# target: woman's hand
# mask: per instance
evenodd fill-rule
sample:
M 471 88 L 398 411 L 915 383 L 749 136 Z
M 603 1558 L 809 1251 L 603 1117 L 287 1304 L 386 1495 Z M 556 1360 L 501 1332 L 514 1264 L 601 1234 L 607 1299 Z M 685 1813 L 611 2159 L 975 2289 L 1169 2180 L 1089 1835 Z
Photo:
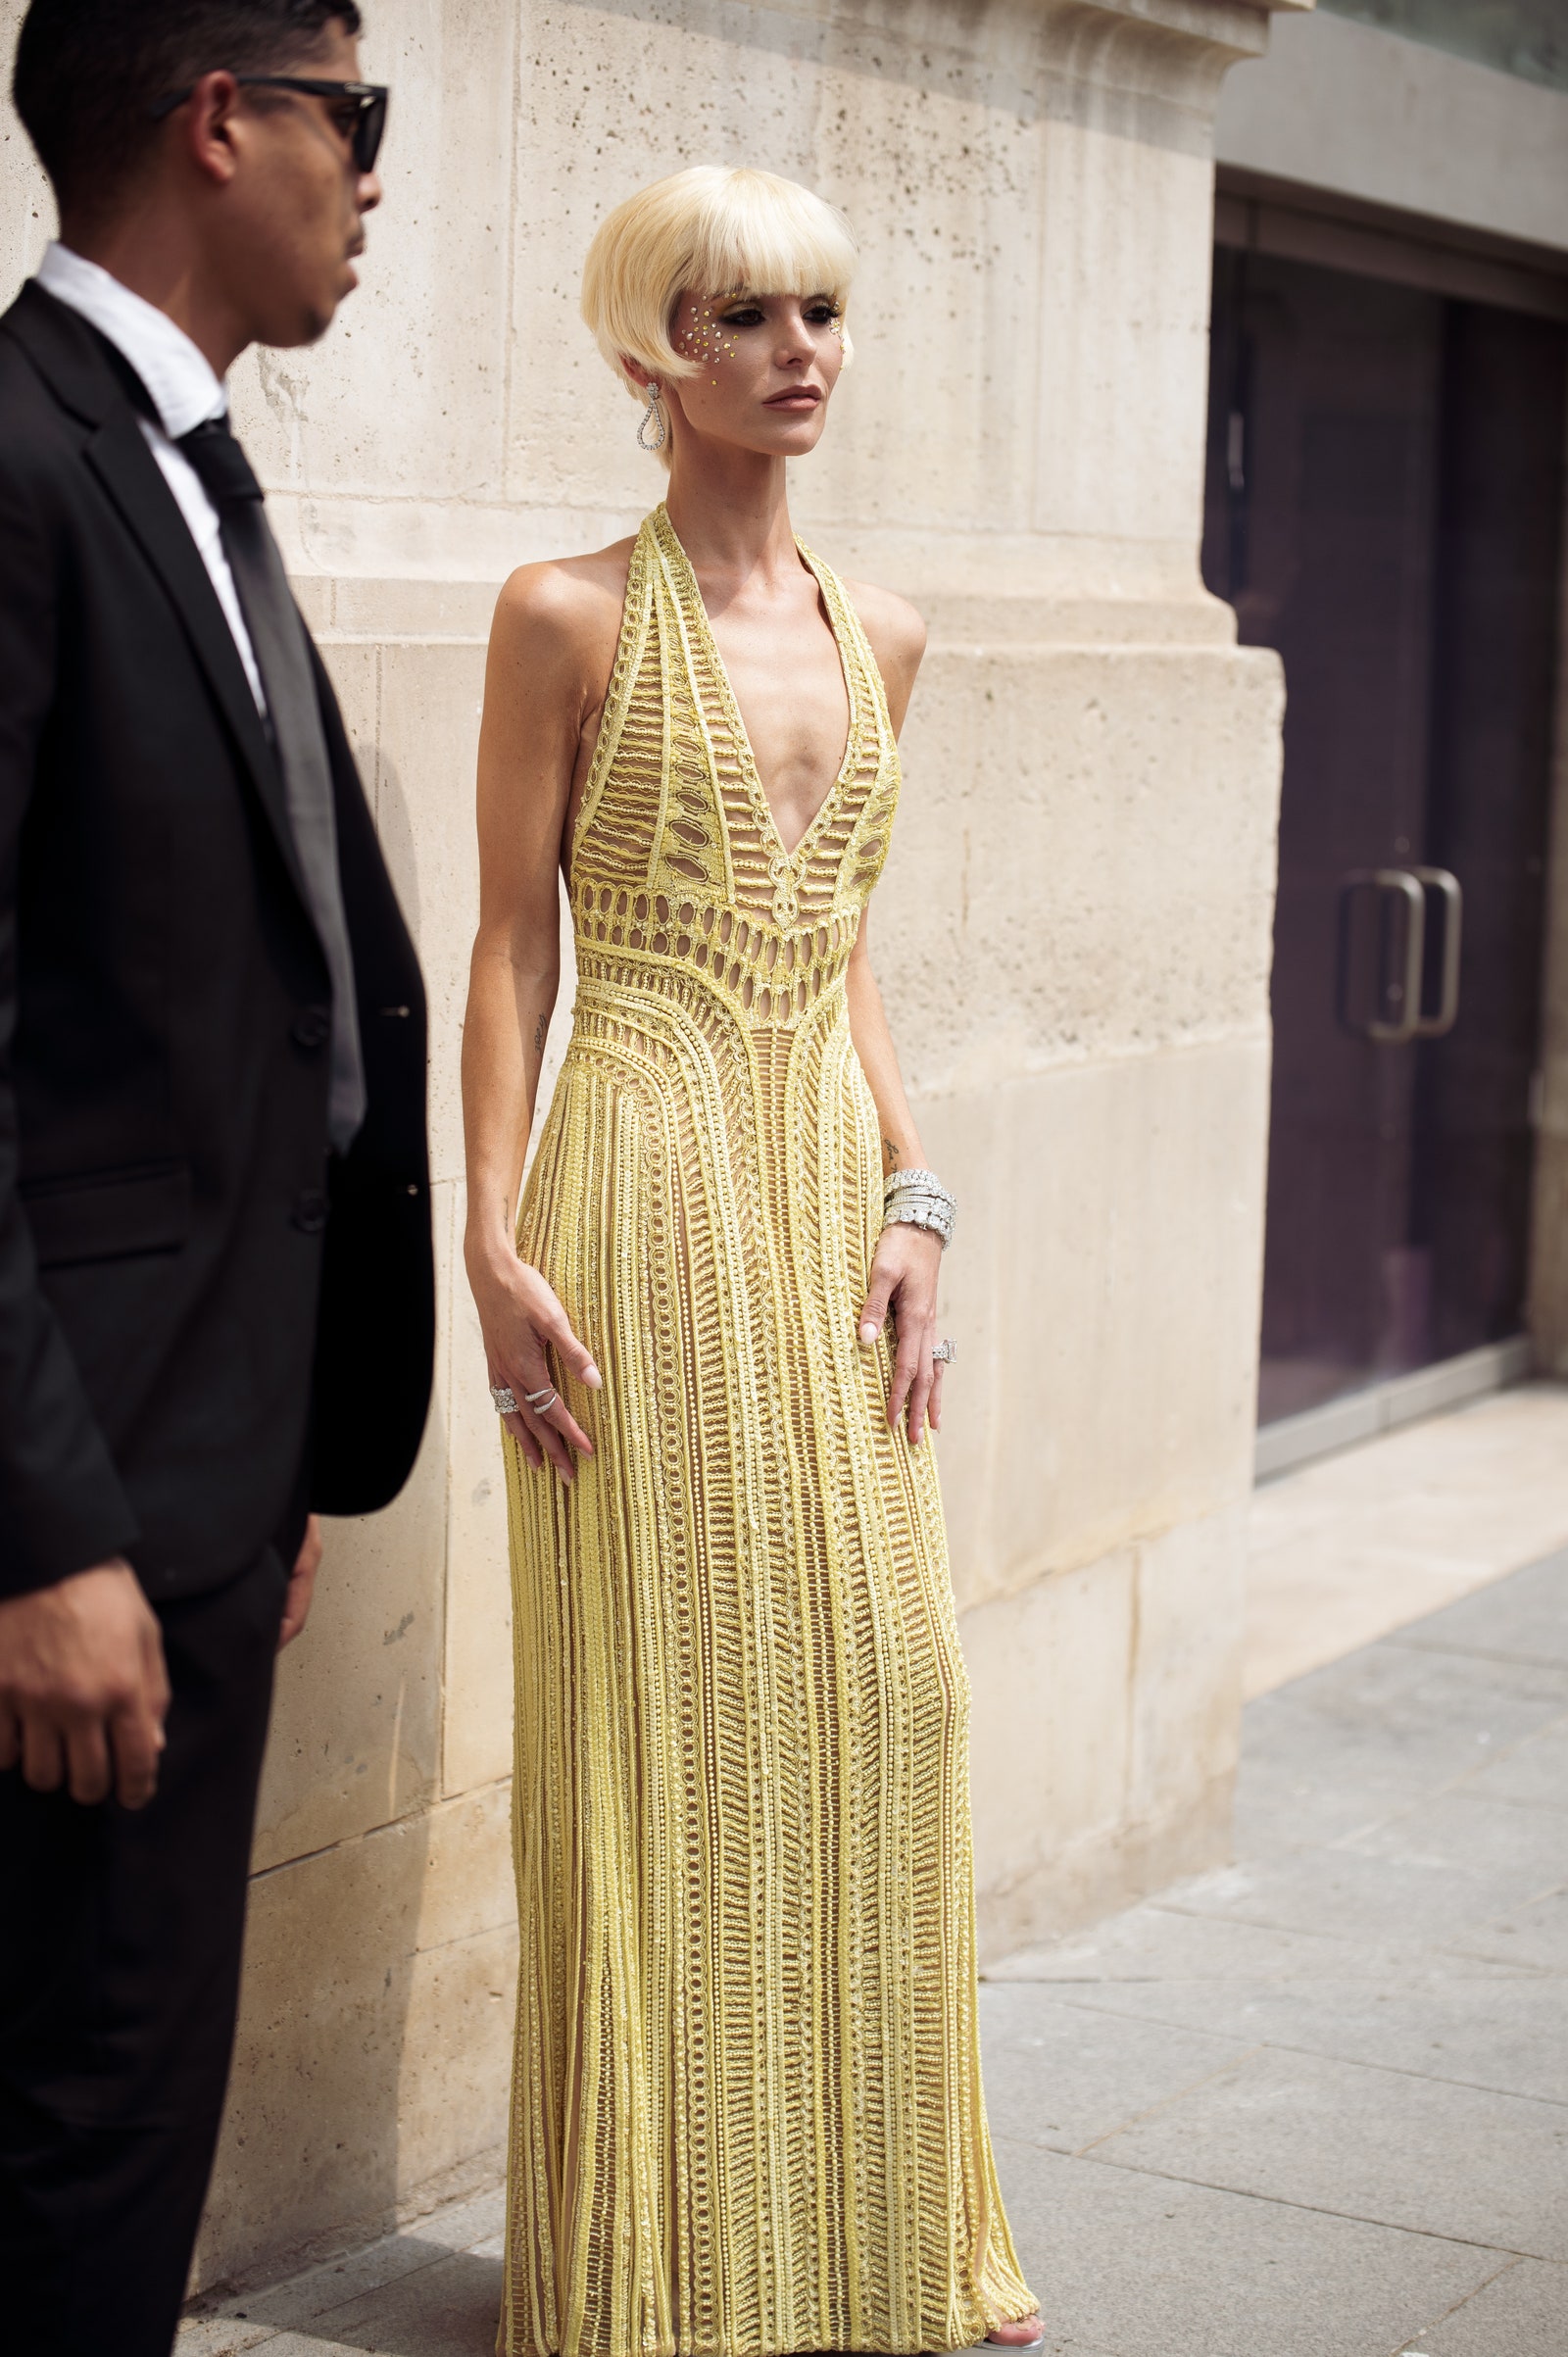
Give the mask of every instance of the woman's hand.
M 568 1483 L 576 1473 L 573 1449 L 592 1456 L 593 1446 L 559 1395 L 541 1413 L 525 1405 L 525 1394 L 557 1389 L 546 1351 L 553 1349 L 560 1363 L 591 1389 L 602 1389 L 602 1379 L 589 1351 L 577 1338 L 556 1294 L 538 1271 L 513 1254 L 468 1267 L 485 1345 L 491 1386 L 510 1388 L 520 1404 L 501 1419 L 532 1465 L 539 1467 L 547 1457 Z
M 303 1631 L 310 1613 L 315 1586 L 322 1555 L 322 1541 L 318 1516 L 311 1513 L 289 1579 L 280 1624 L 277 1648 L 280 1652 Z
M 890 1313 L 896 1327 L 896 1351 L 887 1410 L 890 1427 L 906 1407 L 909 1445 L 920 1447 L 927 1421 L 933 1431 L 940 1431 L 943 1364 L 932 1359 L 936 1337 L 936 1300 L 942 1251 L 940 1240 L 932 1233 L 903 1221 L 885 1226 L 875 1251 L 867 1295 L 859 1315 L 858 1338 L 863 1347 L 874 1346 Z

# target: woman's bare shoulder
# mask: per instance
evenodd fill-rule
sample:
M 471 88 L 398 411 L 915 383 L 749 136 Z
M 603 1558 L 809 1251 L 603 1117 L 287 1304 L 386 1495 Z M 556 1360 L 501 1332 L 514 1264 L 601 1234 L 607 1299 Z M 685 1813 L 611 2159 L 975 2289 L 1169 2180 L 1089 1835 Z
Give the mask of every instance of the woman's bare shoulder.
M 634 541 L 628 538 L 593 553 L 530 563 L 514 571 L 499 593 L 491 632 L 492 647 L 536 661 L 569 662 L 574 656 L 596 662 L 608 645 L 612 662 L 619 630 Z
M 905 659 L 917 661 L 926 644 L 926 626 L 917 610 L 906 598 L 878 585 L 848 579 L 843 585 L 874 645 L 879 635 Z
M 885 683 L 895 727 L 900 726 L 927 643 L 926 625 L 915 608 L 903 597 L 875 584 L 845 580 L 844 587 L 858 614 Z

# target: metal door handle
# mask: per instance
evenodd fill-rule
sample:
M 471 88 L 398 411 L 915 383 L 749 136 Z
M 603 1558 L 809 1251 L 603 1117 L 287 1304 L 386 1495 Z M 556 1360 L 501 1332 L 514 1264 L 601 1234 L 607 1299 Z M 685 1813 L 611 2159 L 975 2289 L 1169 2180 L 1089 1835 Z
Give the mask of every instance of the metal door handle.
M 1347 1029 L 1382 1044 L 1404 1045 L 1418 1035 L 1421 1021 L 1421 991 L 1425 951 L 1426 889 L 1417 874 L 1405 868 L 1353 869 L 1341 880 L 1342 909 L 1346 908 L 1350 892 L 1370 885 L 1381 892 L 1398 892 L 1407 902 L 1407 918 L 1399 1019 L 1394 1023 L 1375 1016 L 1360 1023 L 1351 1018 L 1347 1002 L 1348 977 L 1344 924 L 1341 937 L 1340 1019 Z
M 1411 871 L 1422 887 L 1438 891 L 1444 906 L 1444 926 L 1440 1007 L 1434 1015 L 1421 1014 L 1414 1027 L 1414 1037 L 1435 1038 L 1445 1036 L 1454 1026 L 1459 1007 L 1463 893 L 1457 877 L 1449 870 L 1422 865 Z

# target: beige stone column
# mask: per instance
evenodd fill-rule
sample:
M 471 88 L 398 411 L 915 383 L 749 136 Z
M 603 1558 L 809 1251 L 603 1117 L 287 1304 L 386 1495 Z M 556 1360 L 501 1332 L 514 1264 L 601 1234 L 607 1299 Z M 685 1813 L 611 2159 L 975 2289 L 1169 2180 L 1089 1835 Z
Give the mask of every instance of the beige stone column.
M 871 943 L 929 1153 L 962 1203 L 943 1308 L 960 1350 L 940 1454 L 975 1707 L 974 1770 L 983 1947 L 992 1955 L 1223 1853 L 1237 1735 L 1242 1512 L 1250 1484 L 1267 1094 L 1267 989 L 1282 688 L 1273 656 L 1246 649 L 1199 577 L 1214 100 L 1227 64 L 1264 44 L 1262 8 L 1208 0 L 367 0 L 366 69 L 397 92 L 364 286 L 320 349 L 253 357 L 236 373 L 236 414 L 337 682 L 429 981 L 442 1341 L 433 1417 L 415 1481 L 388 1515 L 332 1529 L 313 1629 L 285 1659 L 263 1808 L 240 2056 L 201 2265 L 207 2282 L 367 2228 L 494 2170 L 504 2120 L 511 2026 L 510 1635 L 498 1444 L 460 1259 L 459 1028 L 476 897 L 470 787 L 489 607 L 513 565 L 629 530 L 663 483 L 574 312 L 582 253 L 610 203 L 687 161 L 756 161 L 808 181 L 848 208 L 864 246 L 852 320 L 858 349 L 824 452 L 797 471 L 798 520 L 830 563 L 912 596 L 931 621 L 931 650 L 907 732 L 906 796 Z M 8 287 L 33 260 L 49 212 L 10 120 L 0 159 L 0 243 Z

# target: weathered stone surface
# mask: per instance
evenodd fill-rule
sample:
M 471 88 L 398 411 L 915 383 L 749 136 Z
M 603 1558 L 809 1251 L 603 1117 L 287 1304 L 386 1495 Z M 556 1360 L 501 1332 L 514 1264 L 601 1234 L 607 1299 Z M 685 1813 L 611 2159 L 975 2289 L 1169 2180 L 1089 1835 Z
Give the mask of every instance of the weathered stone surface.
M 1431 1650 L 1476 1652 L 1483 1632 L 1487 1655 L 1538 1668 L 1568 1669 L 1568 1600 L 1561 1576 L 1561 1557 L 1555 1554 L 1548 1560 L 1533 1565 L 1510 1580 L 1493 1596 L 1485 1595 L 1465 1599 L 1429 1618 L 1420 1629 L 1407 1633 L 1405 1643 Z
M 255 1860 L 258 1869 L 270 1868 L 398 1819 L 433 1800 L 440 1784 L 442 1647 L 448 1498 L 447 1352 L 443 1318 L 438 1338 L 432 1404 L 418 1459 L 405 1491 L 385 1514 L 324 1525 L 324 1551 L 310 1622 L 279 1662 L 272 1727 L 260 1805 Z M 436 1187 L 432 1205 L 442 1301 L 451 1300 L 452 1189 Z
M 1351 2062 L 1442 2078 L 1505 2094 L 1568 2104 L 1568 2053 L 1561 2033 L 1565 1991 L 1559 1977 L 1541 1974 L 1489 1975 L 1480 1963 L 1434 1974 L 1405 1956 L 1403 1970 L 1370 1960 L 1348 1943 L 1341 1943 L 1341 1978 L 1106 1980 L 1097 1984 L 1057 1985 L 1063 2003 L 1091 2013 L 1109 2011 L 1158 2024 Z
M 1423 1645 L 1446 1645 L 1440 1607 L 1568 1544 L 1568 1487 L 1561 1476 L 1568 1434 L 1568 1398 L 1559 1384 L 1538 1381 L 1387 1435 L 1374 1451 L 1352 1447 L 1259 1488 L 1250 1506 L 1245 1685 L 1250 1699 L 1419 1619 L 1426 1623 Z M 1555 1605 L 1554 1644 L 1542 1648 L 1534 1622 L 1522 1631 L 1529 1659 L 1568 1658 L 1568 1628 Z M 1528 1589 L 1509 1588 L 1510 1613 L 1528 1615 Z M 1462 1609 L 1454 1625 L 1461 1633 L 1468 1623 Z
M 1163 2021 L 1139 2019 L 1130 2012 L 1094 2011 L 1070 1998 L 1055 1998 L 1039 1987 L 988 1985 L 982 1998 L 987 2104 L 993 2135 L 1005 2140 L 1069 2153 L 1095 2147 L 1130 2120 L 1178 2098 L 1243 2058 L 1249 2048 L 1244 2038 L 1176 2028 Z
M 1101 2156 L 1070 2158 L 1004 2145 L 999 2156 L 1025 2269 L 1054 2329 L 1126 2357 L 1356 2357 L 1397 2349 L 1437 2304 L 1459 2299 L 1486 2281 L 1498 2264 L 1495 2254 L 1428 2236 L 1105 2164 Z
M 1099 2146 L 1100 2157 L 1119 2165 L 1183 2175 L 1200 2182 L 1310 2208 L 1333 2209 L 1370 2221 L 1552 2259 L 1568 2257 L 1568 2109 L 1391 2069 L 1345 2064 L 1328 2058 L 1272 2050 L 1254 2054 L 1143 2121 L 1134 2122 Z M 1508 2170 L 1477 2168 L 1482 2151 L 1507 2152 Z
M 411 2189 L 437 2178 L 458 2157 L 493 2151 L 504 2136 L 515 1953 L 507 1861 L 507 1788 L 493 1785 L 261 1876 L 254 1886 L 240 2029 L 230 2104 L 198 2262 L 197 2283 L 212 2282 L 327 2234 L 362 2235 L 388 2223 Z
M 1522 2259 L 1503 2267 L 1489 2283 L 1419 2336 L 1424 2357 L 1559 2357 L 1568 2336 L 1568 2268 Z

